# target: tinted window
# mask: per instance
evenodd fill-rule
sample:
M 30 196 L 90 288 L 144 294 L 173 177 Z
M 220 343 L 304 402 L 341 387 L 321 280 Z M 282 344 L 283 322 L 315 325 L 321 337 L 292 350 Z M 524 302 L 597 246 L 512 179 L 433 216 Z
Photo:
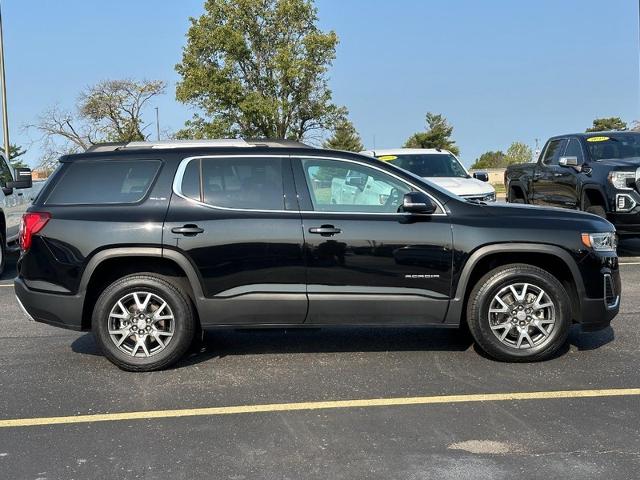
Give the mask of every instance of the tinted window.
M 0 186 L 6 186 L 7 182 L 9 182 L 13 181 L 12 174 L 10 169 L 4 159 L 4 158 L 0 157 Z
M 269 210 L 284 210 L 284 195 L 282 175 L 282 158 L 252 158 L 234 157 L 232 158 L 212 158 L 200 160 L 202 176 L 200 184 L 202 189 L 201 196 L 203 202 L 213 206 L 229 208 Z M 185 171 L 185 177 L 189 172 L 192 179 L 184 179 L 192 184 L 191 193 L 182 192 L 196 199 L 193 177 L 197 175 L 194 166 L 192 171 Z M 197 164 L 199 161 L 191 161 L 190 164 Z
M 586 145 L 592 160 L 596 161 L 604 159 L 623 159 L 640 157 L 640 134 L 635 132 L 628 132 L 626 133 L 608 133 L 605 135 L 598 135 L 596 132 L 593 136 L 586 138 Z
M 67 165 L 60 179 L 47 199 L 46 204 L 103 204 L 136 203 L 145 197 L 161 165 L 160 161 L 139 160 L 123 161 L 118 160 L 100 161 L 86 161 L 80 160 Z
M 182 194 L 190 198 L 200 201 L 202 201 L 200 186 L 200 176 L 201 160 L 193 160 L 188 163 L 183 176 L 181 188 Z
M 550 165 L 558 165 L 558 161 L 561 153 L 563 149 L 562 148 L 567 140 L 561 139 L 550 141 L 545 150 L 543 159 L 543 163 Z
M 348 212 L 395 213 L 402 202 L 402 196 L 412 190 L 410 186 L 399 180 L 376 169 L 359 164 L 334 160 L 316 159 L 303 159 L 303 168 L 311 195 L 314 211 Z
M 452 154 L 420 154 L 386 155 L 377 158 L 386 161 L 421 177 L 454 177 L 469 178 L 468 174 L 459 162 Z
M 574 138 L 571 138 L 565 150 L 564 157 L 577 157 L 579 163 L 582 163 L 583 159 L 582 149 L 578 140 Z

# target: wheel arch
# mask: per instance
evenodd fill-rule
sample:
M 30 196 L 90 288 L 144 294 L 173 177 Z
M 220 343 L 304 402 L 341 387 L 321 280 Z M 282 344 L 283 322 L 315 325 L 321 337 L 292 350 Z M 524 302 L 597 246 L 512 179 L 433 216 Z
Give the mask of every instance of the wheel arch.
M 571 297 L 572 314 L 574 318 L 580 313 L 580 303 L 579 299 L 585 295 L 585 289 L 581 274 L 576 263 L 569 253 L 558 246 L 543 244 L 515 243 L 507 244 L 494 244 L 481 247 L 472 253 L 464 265 L 459 277 L 454 296 L 451 301 L 445 323 L 457 324 L 463 320 L 466 304 L 469 294 L 477 280 L 488 271 L 498 266 L 513 263 L 527 263 L 547 270 L 559 279 Z
M 197 317 L 197 306 L 203 295 L 200 279 L 195 269 L 184 255 L 176 251 L 151 247 L 129 247 L 103 250 L 94 255 L 88 263 L 82 275 L 78 292 L 84 297 L 81 328 L 85 330 L 90 328 L 93 306 L 103 289 L 117 279 L 129 274 L 145 272 L 154 273 L 173 279 L 187 294 L 195 307 L 194 311 Z
M 583 186 L 580 197 L 580 209 L 585 210 L 588 206 L 595 205 L 602 205 L 606 211 L 609 211 L 609 207 L 608 203 L 607 196 L 604 191 L 601 187 L 597 185 L 592 185 L 591 184 Z M 598 198 L 602 201 L 599 203 L 594 203 L 593 200 Z
M 506 191 L 507 198 L 507 202 L 509 198 L 509 193 L 513 190 L 514 192 L 519 190 L 521 197 L 525 203 L 529 203 L 528 200 L 527 189 L 522 182 L 517 180 L 509 181 Z

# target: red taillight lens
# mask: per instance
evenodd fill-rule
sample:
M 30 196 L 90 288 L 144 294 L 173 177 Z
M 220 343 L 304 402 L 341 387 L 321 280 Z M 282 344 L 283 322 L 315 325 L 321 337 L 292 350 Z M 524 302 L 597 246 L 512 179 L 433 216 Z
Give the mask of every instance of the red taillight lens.
M 43 229 L 51 217 L 50 213 L 38 212 L 28 212 L 23 215 L 19 232 L 19 241 L 21 249 L 24 251 L 28 250 L 31 246 L 32 242 L 32 237 Z

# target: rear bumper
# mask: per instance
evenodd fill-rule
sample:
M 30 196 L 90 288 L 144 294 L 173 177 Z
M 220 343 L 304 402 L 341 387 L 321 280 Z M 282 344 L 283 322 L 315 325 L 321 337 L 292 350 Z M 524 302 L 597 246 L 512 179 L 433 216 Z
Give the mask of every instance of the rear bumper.
M 21 279 L 17 278 L 14 283 L 15 293 L 21 306 L 28 316 L 35 321 L 67 329 L 76 330 L 82 330 L 82 316 L 84 300 L 83 296 L 77 295 L 67 295 L 43 292 L 29 289 Z

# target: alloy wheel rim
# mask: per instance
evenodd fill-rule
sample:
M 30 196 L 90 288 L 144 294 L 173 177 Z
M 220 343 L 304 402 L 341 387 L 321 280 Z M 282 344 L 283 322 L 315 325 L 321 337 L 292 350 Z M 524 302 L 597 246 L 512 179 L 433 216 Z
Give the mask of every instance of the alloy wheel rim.
M 108 333 L 115 346 L 122 352 L 133 357 L 149 357 L 157 354 L 164 350 L 173 338 L 175 327 L 175 318 L 169 304 L 159 296 L 153 293 L 144 291 L 137 291 L 121 297 L 113 306 L 108 317 Z
M 550 297 L 543 289 L 536 285 L 523 282 L 509 284 L 499 290 L 490 303 L 488 314 L 488 322 L 493 333 L 500 342 L 512 348 L 522 350 L 542 346 L 548 342 L 556 325 L 556 308 Z

